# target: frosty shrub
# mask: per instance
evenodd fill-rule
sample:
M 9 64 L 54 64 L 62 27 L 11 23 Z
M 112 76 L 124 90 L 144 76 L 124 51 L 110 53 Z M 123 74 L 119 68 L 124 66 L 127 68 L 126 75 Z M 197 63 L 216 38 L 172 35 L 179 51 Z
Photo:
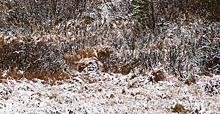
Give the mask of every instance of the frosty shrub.
M 220 80 L 218 79 L 213 79 L 211 80 L 206 84 L 204 90 L 205 88 L 205 91 L 211 94 L 220 94 Z
M 205 35 L 202 36 L 202 37 L 198 39 L 197 44 L 197 50 L 198 54 L 196 55 L 197 65 L 198 65 L 200 69 L 200 73 L 206 75 L 216 74 L 220 74 L 220 43 L 220 39 L 218 38 L 213 38 L 207 39 L 209 38 Z
M 102 65 L 101 72 L 118 73 L 125 75 L 132 73 L 136 75 L 146 75 L 147 72 L 156 72 L 149 75 L 154 75 L 157 79 L 152 78 L 152 80 L 160 81 L 165 79 L 165 71 L 169 75 L 173 75 L 184 80 L 197 74 L 210 76 L 211 73 L 219 74 L 219 35 L 219 24 L 204 19 L 200 14 L 206 12 L 208 16 L 217 14 L 218 10 L 208 10 L 207 6 L 217 5 L 196 0 L 179 1 L 177 0 L 150 0 L 152 1 L 137 0 L 127 1 L 123 0 L 119 1 L 85 0 L 29 0 L 30 1 L 22 0 L 4 0 L 0 2 L 1 18 L 0 30 L 1 36 L 0 52 L 1 70 L 22 71 L 31 74 L 38 74 L 44 77 L 50 74 L 67 74 L 64 72 L 69 70 L 73 71 L 84 72 L 87 67 L 94 65 Z M 159 74 L 163 74 L 161 79 L 157 73 L 157 68 L 165 70 Z M 13 37 L 24 41 L 18 42 L 13 42 Z M 205 33 L 206 29 L 210 29 Z M 42 74 L 38 72 L 46 72 Z M 53 39 L 51 41 L 46 39 Z
M 66 22 L 70 19 L 79 17 L 85 10 L 86 4 L 86 3 L 91 1 L 85 0 L 36 0 L 14 0 L 10 1 L 6 0 L 2 0 L 4 1 L 1 1 L 1 6 L 5 8 L 4 9 L 1 13 L 1 23 L 3 23 L 1 29 L 5 32 L 9 31 L 13 31 L 15 35 L 19 34 L 26 35 L 30 35 L 34 32 L 37 31 L 38 35 L 42 35 L 46 33 L 55 32 L 65 32 L 66 28 Z
M 67 76 L 68 73 L 65 70 L 67 67 L 59 56 L 59 54 L 60 54 L 58 49 L 54 44 L 50 43 L 39 42 L 36 44 L 31 43 L 27 42 L 20 42 L 16 41 L 13 43 L 7 43 L 3 45 L 0 49 L 0 63 L 1 69 L 0 67 L 0 71 L 9 70 L 8 75 L 15 78 L 20 78 L 25 77 L 29 79 L 38 78 L 42 78 L 42 79 L 50 77 L 51 78 L 61 79 L 65 77 L 61 77 L 63 76 Z M 19 76 L 15 74 L 19 74 L 20 71 L 22 72 Z M 12 74 L 15 73 L 14 75 Z

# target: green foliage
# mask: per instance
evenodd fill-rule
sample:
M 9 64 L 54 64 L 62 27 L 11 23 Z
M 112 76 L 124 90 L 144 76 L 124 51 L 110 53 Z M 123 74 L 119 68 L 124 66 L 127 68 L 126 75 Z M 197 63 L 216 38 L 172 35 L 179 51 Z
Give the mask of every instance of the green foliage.
M 204 13 L 202 16 L 204 16 L 208 19 L 209 19 L 213 21 L 220 21 L 220 0 L 199 0 L 199 2 L 201 6 L 201 7 L 199 8 L 206 9 L 207 12 L 205 16 Z
M 148 19 L 147 13 L 149 9 L 148 10 L 149 2 L 145 0 L 133 0 L 132 3 L 132 7 L 133 5 L 135 12 L 131 15 L 140 22 L 142 22 Z

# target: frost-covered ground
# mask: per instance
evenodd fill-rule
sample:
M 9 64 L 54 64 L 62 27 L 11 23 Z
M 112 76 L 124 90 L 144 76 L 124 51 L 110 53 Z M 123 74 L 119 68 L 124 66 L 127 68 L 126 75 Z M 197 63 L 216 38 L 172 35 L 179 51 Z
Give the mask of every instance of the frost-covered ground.
M 72 81 L 70 80 L 67 82 L 62 81 L 51 84 L 37 79 L 32 81 L 24 79 L 18 80 L 4 80 L 0 85 L 0 113 L 49 113 L 67 113 L 65 114 L 72 113 L 120 113 L 168 113 L 176 112 L 189 113 L 204 113 L 209 114 L 220 113 L 220 95 L 218 94 L 213 95 L 205 91 L 205 85 L 211 80 L 220 79 L 219 74 L 212 77 L 198 77 L 197 83 L 189 86 L 180 81 L 173 76 L 167 76 L 166 81 L 162 81 L 158 83 L 152 83 L 149 81 L 147 76 L 139 76 L 134 78 L 131 74 L 125 76 L 117 74 L 99 73 L 94 72 L 89 74 L 78 74 L 82 76 L 75 77 Z

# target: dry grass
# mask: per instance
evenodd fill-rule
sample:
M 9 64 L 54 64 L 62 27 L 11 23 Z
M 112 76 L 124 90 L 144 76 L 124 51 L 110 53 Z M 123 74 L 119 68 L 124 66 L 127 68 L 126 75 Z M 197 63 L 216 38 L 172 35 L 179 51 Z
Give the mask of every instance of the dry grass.
M 7 74 L 4 74 L 5 78 L 19 79 L 24 78 L 31 80 L 35 78 L 46 80 L 52 79 L 53 80 L 61 80 L 70 78 L 70 75 L 64 72 L 65 64 L 59 56 L 59 51 L 58 51 L 56 46 L 53 46 L 48 43 L 40 42 L 36 44 L 32 42 L 25 42 L 13 41 L 15 42 L 8 43 L 4 43 L 0 48 L 0 63 L 2 75 L 4 71 Z
M 154 83 L 155 82 L 161 81 L 165 81 L 166 78 L 164 72 L 161 70 L 157 70 L 159 71 L 155 71 L 150 74 L 153 76 L 150 77 L 150 81 Z

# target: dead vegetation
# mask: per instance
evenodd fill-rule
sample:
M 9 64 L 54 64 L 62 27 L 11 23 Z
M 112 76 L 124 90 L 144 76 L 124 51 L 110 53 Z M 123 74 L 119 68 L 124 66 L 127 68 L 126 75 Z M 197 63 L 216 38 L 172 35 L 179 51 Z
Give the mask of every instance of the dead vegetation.
M 152 83 L 160 81 L 165 81 L 166 78 L 164 72 L 161 70 L 157 70 L 159 71 L 155 71 L 150 74 L 153 75 L 149 78 L 149 82 L 150 80 Z
M 1 71 L 9 70 L 7 72 L 7 73 L 4 78 L 21 79 L 19 78 L 35 79 L 33 78 L 48 79 L 58 79 L 58 80 L 67 78 L 69 74 L 64 71 L 66 66 L 65 64 L 59 56 L 59 52 L 57 49 L 57 47 L 52 45 L 52 44 L 41 42 L 39 42 L 36 44 L 29 42 L 22 42 L 16 41 L 12 43 L 4 43 L 0 50 L 0 61 Z M 58 61 L 53 61 L 56 60 Z
M 62 79 L 74 77 L 74 72 L 87 73 L 93 71 L 112 73 L 118 73 L 124 75 L 131 73 L 136 77 L 143 75 L 148 76 L 151 82 L 166 81 L 166 75 L 171 75 L 189 85 L 196 83 L 196 77 L 204 75 L 209 76 L 220 74 L 220 54 L 219 23 L 209 21 L 197 15 L 193 15 L 192 11 L 196 6 L 195 1 L 191 1 L 193 4 L 186 3 L 185 1 L 180 2 L 172 1 L 161 1 L 155 2 L 155 27 L 152 31 L 150 25 L 152 25 L 151 19 L 144 22 L 139 22 L 129 15 L 135 12 L 132 2 L 128 1 L 101 1 L 97 0 L 81 1 L 77 0 L 69 1 L 58 1 L 54 0 L 44 1 L 25 1 L 23 5 L 17 0 L 12 2 L 4 1 L 0 5 L 6 9 L 1 9 L 1 14 L 6 16 L 0 20 L 5 24 L 0 35 L 0 69 L 2 74 L 7 71 L 5 78 L 10 76 L 16 79 L 24 78 L 31 79 L 37 78 L 44 79 Z M 148 12 L 148 17 L 153 12 Z M 50 2 L 54 4 L 46 5 Z M 199 11 L 195 9 L 194 13 Z

